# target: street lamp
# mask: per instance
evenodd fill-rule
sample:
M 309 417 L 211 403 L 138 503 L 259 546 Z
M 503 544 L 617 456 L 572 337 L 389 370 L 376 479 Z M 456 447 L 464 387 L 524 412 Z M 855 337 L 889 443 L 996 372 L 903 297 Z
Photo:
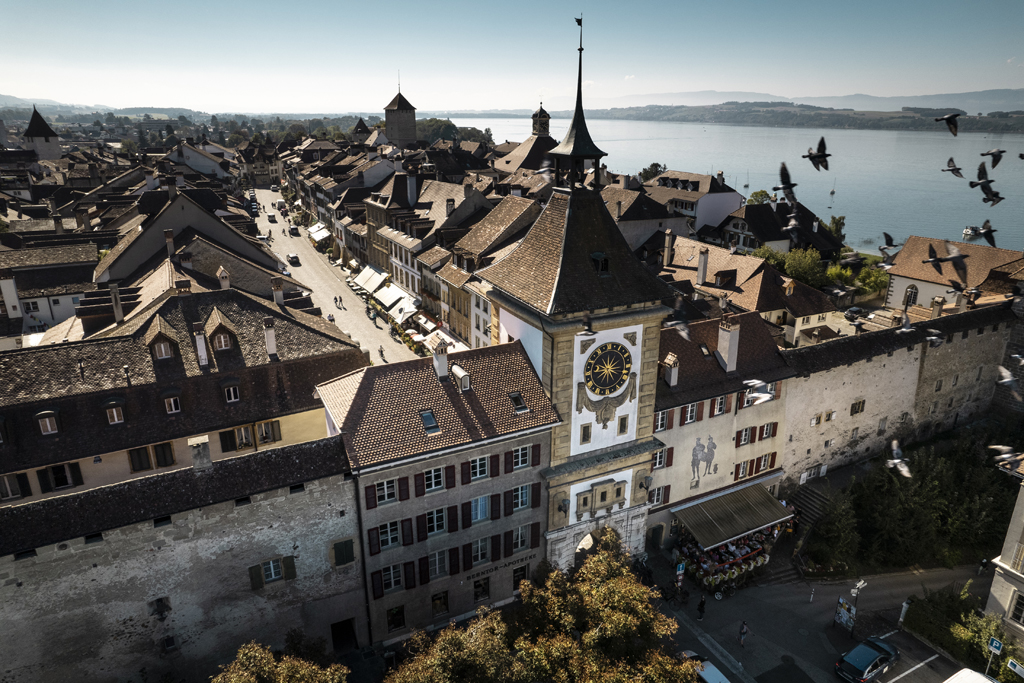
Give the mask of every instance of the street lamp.
M 857 612 L 857 604 L 860 592 L 867 585 L 865 581 L 861 579 L 851 591 L 851 594 L 854 598 L 854 602 L 853 615 L 850 634 L 852 638 L 855 627 Z

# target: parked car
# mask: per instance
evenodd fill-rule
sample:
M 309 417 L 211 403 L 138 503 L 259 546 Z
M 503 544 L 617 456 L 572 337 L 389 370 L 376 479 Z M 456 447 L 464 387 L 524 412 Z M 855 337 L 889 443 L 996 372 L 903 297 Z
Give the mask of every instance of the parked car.
M 300 265 L 298 254 L 292 253 L 287 255 L 287 259 L 289 264 L 294 265 Z
M 271 191 L 275 192 L 279 191 L 279 186 L 277 185 L 272 185 L 270 189 L 271 189 Z
M 685 650 L 680 653 L 685 659 L 698 662 L 702 665 L 702 669 L 698 673 L 701 680 L 705 683 L 729 683 L 728 679 L 722 673 L 718 668 L 705 657 L 703 657 L 692 651 Z
M 300 234 L 299 231 L 298 227 L 293 224 L 289 226 L 289 233 L 294 236 L 298 236 Z
M 845 318 L 849 321 L 853 321 L 860 317 L 864 317 L 865 312 L 862 308 L 854 306 L 846 310 L 844 314 Z
M 276 222 L 276 215 L 272 213 L 268 213 L 268 218 L 269 222 Z
M 267 242 L 269 238 L 268 235 L 261 234 L 257 234 L 257 239 L 264 242 Z
M 876 680 L 892 667 L 900 658 L 900 653 L 896 647 L 877 637 L 869 637 L 851 650 L 841 656 L 835 665 L 835 672 L 839 677 L 852 683 L 865 683 Z

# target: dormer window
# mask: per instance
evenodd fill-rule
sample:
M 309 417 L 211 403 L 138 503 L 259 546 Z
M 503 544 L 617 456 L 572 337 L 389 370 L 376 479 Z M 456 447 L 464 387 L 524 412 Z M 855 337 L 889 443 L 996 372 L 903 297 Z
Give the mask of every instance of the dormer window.
M 603 252 L 593 252 L 591 256 L 593 264 L 599 276 L 604 276 L 608 274 L 609 268 L 609 260 Z
M 108 422 L 110 425 L 123 423 L 123 409 L 119 406 L 114 406 L 106 409 L 106 413 L 108 418 Z
M 170 343 L 165 341 L 159 341 L 154 344 L 153 348 L 156 359 L 164 359 L 172 357 L 172 351 Z
M 512 403 L 514 411 L 517 414 L 528 412 L 528 408 L 520 392 L 515 392 L 508 395 Z
M 225 399 L 227 403 L 233 403 L 239 401 L 239 390 L 237 385 L 233 386 L 228 386 L 224 388 L 224 393 Z
M 56 434 L 58 431 L 57 423 L 55 414 L 49 413 L 50 414 L 45 414 L 38 417 L 38 422 L 42 435 L 49 435 Z
M 222 332 L 214 335 L 213 338 L 214 349 L 218 351 L 223 350 L 231 349 L 231 338 L 229 334 Z
M 440 428 L 432 410 L 426 410 L 419 413 L 421 419 L 425 430 L 427 434 L 434 434 L 440 432 Z
M 165 409 L 168 414 L 174 414 L 180 412 L 180 402 L 178 396 L 172 396 L 164 399 L 165 405 Z

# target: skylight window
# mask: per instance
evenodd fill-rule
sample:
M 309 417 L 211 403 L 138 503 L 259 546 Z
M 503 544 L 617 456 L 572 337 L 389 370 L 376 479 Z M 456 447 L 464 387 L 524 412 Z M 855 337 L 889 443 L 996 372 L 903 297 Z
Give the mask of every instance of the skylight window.
M 509 397 L 512 403 L 515 413 L 518 414 L 528 412 L 528 408 L 520 392 L 509 393 Z
M 710 354 L 709 348 L 708 348 L 706 344 L 702 343 L 699 346 L 699 347 L 701 351 L 704 356 L 709 356 Z
M 427 434 L 440 433 L 440 428 L 434 415 L 432 410 L 420 411 L 420 416 L 425 430 Z

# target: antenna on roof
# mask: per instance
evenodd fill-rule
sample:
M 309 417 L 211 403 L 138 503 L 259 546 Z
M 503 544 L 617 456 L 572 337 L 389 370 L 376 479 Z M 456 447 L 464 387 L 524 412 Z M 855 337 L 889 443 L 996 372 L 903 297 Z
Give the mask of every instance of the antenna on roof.
M 400 68 L 398 71 L 398 91 L 400 94 Z

